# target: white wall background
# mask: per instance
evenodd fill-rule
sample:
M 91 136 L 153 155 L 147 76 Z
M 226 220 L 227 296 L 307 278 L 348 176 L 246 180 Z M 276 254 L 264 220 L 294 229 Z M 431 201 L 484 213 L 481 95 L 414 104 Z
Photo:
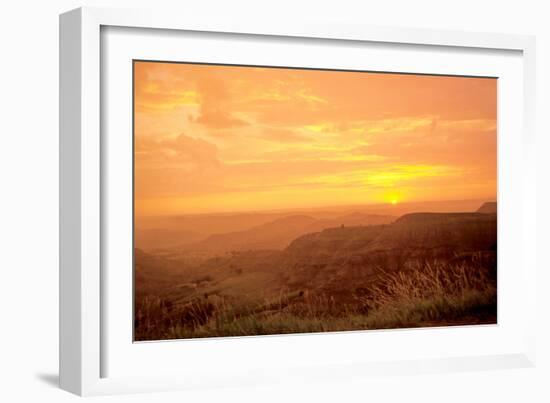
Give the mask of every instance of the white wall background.
M 473 401 L 550 402 L 550 361 L 548 311 L 550 300 L 548 296 L 550 261 L 545 252 L 550 238 L 544 229 L 549 223 L 550 185 L 550 126 L 547 119 L 550 103 L 550 28 L 547 1 L 526 0 L 518 1 L 488 0 L 484 1 L 408 0 L 360 1 L 234 0 L 171 1 L 167 0 L 71 1 L 11 0 L 0 4 L 0 112 L 0 400 L 7 402 L 28 401 L 64 402 L 77 400 L 74 396 L 57 389 L 58 283 L 58 14 L 81 5 L 93 5 L 115 7 L 178 7 L 186 13 L 212 13 L 228 16 L 245 13 L 251 17 L 268 14 L 274 19 L 297 19 L 309 15 L 327 20 L 361 22 L 366 24 L 459 29 L 478 31 L 537 34 L 538 80 L 537 109 L 539 179 L 538 210 L 539 318 L 538 353 L 539 363 L 536 369 L 389 378 L 384 377 L 359 379 L 344 383 L 234 389 L 95 398 L 102 401 L 154 402 L 163 401 L 222 402 L 337 401 L 438 401 L 454 402 Z

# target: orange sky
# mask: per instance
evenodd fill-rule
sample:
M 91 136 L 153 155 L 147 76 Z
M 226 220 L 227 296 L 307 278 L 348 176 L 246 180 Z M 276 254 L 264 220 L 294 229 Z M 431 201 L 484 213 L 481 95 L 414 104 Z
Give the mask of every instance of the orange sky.
M 496 199 L 496 79 L 448 77 L 201 65 L 149 62 L 135 62 L 135 206 L 137 215 L 155 215 L 256 210 L 432 200 L 471 199 Z

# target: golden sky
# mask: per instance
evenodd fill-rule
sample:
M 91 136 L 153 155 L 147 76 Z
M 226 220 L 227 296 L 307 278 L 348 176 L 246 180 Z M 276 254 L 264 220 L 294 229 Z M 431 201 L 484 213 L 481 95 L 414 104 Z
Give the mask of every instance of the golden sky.
M 483 199 L 496 199 L 496 79 L 247 67 L 202 65 L 150 62 L 135 62 L 135 206 L 137 215 L 155 215 L 258 210 L 416 201 Z

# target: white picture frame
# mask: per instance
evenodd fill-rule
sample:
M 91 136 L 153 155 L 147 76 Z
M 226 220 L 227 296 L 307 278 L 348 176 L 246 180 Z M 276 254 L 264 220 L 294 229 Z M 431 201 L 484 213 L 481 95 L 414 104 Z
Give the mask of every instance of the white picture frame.
M 511 257 L 521 265 L 519 292 L 524 300 L 524 312 L 535 312 L 536 267 L 535 260 L 535 184 L 534 137 L 535 43 L 531 36 L 373 27 L 312 21 L 296 24 L 265 20 L 216 20 L 157 11 L 81 8 L 61 15 L 60 20 L 60 384 L 62 388 L 80 395 L 90 395 L 251 384 L 310 379 L 337 379 L 383 373 L 391 375 L 416 373 L 534 366 L 535 359 L 535 319 L 527 316 L 508 333 L 503 333 L 505 329 L 486 328 L 475 335 L 470 328 L 439 329 L 439 337 L 457 338 L 480 337 L 488 338 L 514 334 L 515 341 L 492 351 L 445 352 L 444 347 L 431 355 L 401 356 L 399 352 L 387 359 L 368 360 L 361 358 L 341 360 L 335 355 L 317 361 L 307 354 L 308 346 L 335 348 L 342 343 L 359 343 L 366 338 L 392 338 L 399 343 L 423 339 L 424 333 L 400 331 L 371 333 L 353 332 L 320 338 L 315 335 L 198 340 L 185 344 L 162 342 L 162 350 L 151 347 L 149 352 L 135 352 L 143 357 L 157 355 L 161 361 L 177 350 L 214 350 L 224 357 L 224 346 L 245 356 L 261 355 L 267 348 L 275 352 L 259 372 L 250 359 L 232 367 L 207 368 L 215 357 L 208 358 L 200 371 L 188 372 L 190 362 L 167 365 L 171 369 L 156 375 L 130 372 L 128 368 L 120 367 L 115 371 L 108 369 L 106 363 L 113 354 L 126 348 L 113 343 L 106 329 L 111 306 L 107 303 L 109 292 L 104 285 L 108 265 L 103 227 L 108 227 L 104 210 L 109 172 L 104 146 L 112 144 L 101 135 L 110 129 L 101 106 L 110 83 L 102 80 L 102 51 L 102 30 L 109 27 L 162 30 L 169 32 L 217 33 L 221 35 L 244 35 L 248 37 L 293 40 L 332 40 L 331 46 L 347 43 L 432 47 L 436 49 L 468 50 L 481 55 L 492 51 L 515 52 L 523 70 L 517 87 L 521 109 L 519 120 L 521 133 L 510 135 L 500 146 L 508 149 L 499 160 L 499 181 L 508 179 L 507 164 L 514 163 L 515 173 L 509 182 L 522 187 L 520 191 L 506 193 L 507 203 L 499 203 L 499 227 L 501 217 L 512 216 L 519 217 L 510 227 L 518 230 L 512 235 L 523 241 Z M 275 359 L 280 348 L 305 352 L 290 363 Z M 132 361 L 129 357 L 120 355 L 119 360 Z M 124 332 L 113 328 L 110 333 Z M 458 66 L 453 72 L 461 74 Z M 499 289 L 499 307 L 502 299 Z M 145 360 L 143 366 L 152 364 Z

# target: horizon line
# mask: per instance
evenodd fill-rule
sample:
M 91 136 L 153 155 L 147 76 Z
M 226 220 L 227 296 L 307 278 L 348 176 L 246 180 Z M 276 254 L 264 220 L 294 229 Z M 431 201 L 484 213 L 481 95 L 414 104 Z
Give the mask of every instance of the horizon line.
M 461 199 L 430 200 L 424 201 L 414 201 L 400 202 L 395 205 L 386 202 L 372 203 L 368 204 L 332 205 L 313 207 L 293 207 L 258 210 L 234 210 L 210 212 L 186 213 L 161 214 L 155 215 L 139 215 L 134 211 L 133 218 L 164 218 L 171 217 L 194 216 L 236 215 L 243 214 L 276 213 L 281 213 L 297 211 L 321 211 L 327 209 L 363 208 L 376 207 L 394 208 L 396 209 L 401 206 L 415 204 L 436 203 L 473 202 L 482 201 L 483 203 L 492 202 L 497 202 L 497 198 L 491 197 L 482 197 L 484 198 Z

